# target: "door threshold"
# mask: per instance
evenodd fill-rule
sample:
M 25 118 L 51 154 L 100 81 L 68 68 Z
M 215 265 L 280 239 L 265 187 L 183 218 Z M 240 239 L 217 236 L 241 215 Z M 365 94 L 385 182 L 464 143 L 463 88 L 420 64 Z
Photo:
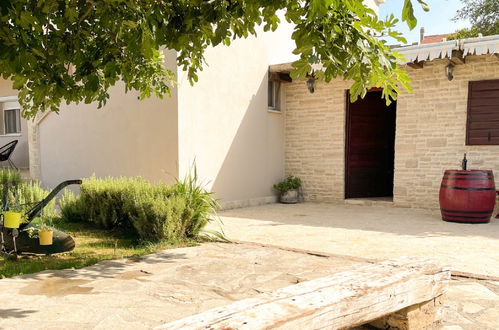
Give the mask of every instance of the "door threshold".
M 350 198 L 344 199 L 345 204 L 353 205 L 374 206 L 389 206 L 393 205 L 393 197 L 367 197 L 365 198 Z

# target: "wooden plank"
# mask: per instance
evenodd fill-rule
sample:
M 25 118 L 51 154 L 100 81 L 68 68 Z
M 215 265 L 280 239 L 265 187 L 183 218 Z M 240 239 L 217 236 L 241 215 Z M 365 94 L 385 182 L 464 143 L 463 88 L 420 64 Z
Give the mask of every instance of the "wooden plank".
M 289 73 L 279 73 L 278 76 L 279 76 L 279 80 L 281 81 L 288 82 L 292 82 L 292 79 Z
M 470 135 L 468 138 L 468 145 L 499 145 L 499 138 L 497 137 L 491 137 L 490 141 L 488 138 L 489 137 L 474 137 Z
M 480 113 L 474 114 L 476 113 L 471 114 L 469 120 L 470 120 L 470 124 L 472 122 L 486 122 L 497 121 L 499 118 L 499 113 L 495 113 L 483 112 L 485 113 Z
M 422 62 L 411 63 L 407 63 L 408 66 L 414 69 L 420 69 L 424 68 L 424 61 L 420 61 Z
M 496 97 L 488 98 L 480 98 L 472 97 L 470 104 L 471 107 L 491 106 L 495 106 L 499 108 L 499 92 Z
M 492 137 L 496 138 L 499 137 L 499 129 L 493 129 L 483 128 L 481 129 L 476 129 L 470 130 L 470 137 Z
M 499 96 L 499 88 L 495 90 L 491 90 L 473 91 L 470 95 L 474 98 L 498 98 Z
M 452 52 L 451 61 L 455 64 L 465 64 L 465 58 L 463 55 L 463 51 L 461 50 L 453 50 Z
M 496 121 L 488 121 L 490 122 L 483 121 L 485 122 L 472 121 L 470 124 L 470 131 L 482 129 L 491 130 L 499 129 L 499 122 L 497 117 Z
M 343 329 L 366 323 L 410 306 L 429 301 L 445 293 L 450 277 L 450 271 L 426 260 L 410 258 L 403 258 L 392 261 L 388 261 L 362 266 L 350 271 L 345 271 L 326 277 L 289 286 L 258 297 L 244 300 L 159 326 L 155 329 L 306 329 L 317 329 L 327 327 L 334 329 Z
M 495 90 L 499 89 L 499 79 L 495 79 L 496 80 L 471 81 L 470 84 L 470 90 L 474 92 L 476 91 Z
M 497 105 L 493 105 L 485 106 L 481 105 L 483 106 L 474 107 L 470 107 L 471 114 L 497 114 L 498 110 L 498 106 Z M 497 116 L 498 117 L 499 119 L 499 116 Z
M 269 72 L 274 73 L 274 72 L 281 73 L 290 73 L 293 68 L 291 64 L 292 63 L 287 63 L 283 64 L 279 64 L 271 65 L 269 67 Z
M 289 73 L 271 72 L 269 74 L 269 80 L 279 81 L 284 82 L 292 82 L 292 78 L 290 77 Z

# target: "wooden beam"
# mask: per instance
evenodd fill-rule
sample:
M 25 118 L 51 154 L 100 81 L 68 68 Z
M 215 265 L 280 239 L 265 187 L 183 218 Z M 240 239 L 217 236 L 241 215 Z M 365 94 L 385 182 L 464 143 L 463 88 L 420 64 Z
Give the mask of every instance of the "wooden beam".
M 410 258 L 402 258 L 395 260 L 367 265 L 314 280 L 300 283 L 277 290 L 273 292 L 244 300 L 159 326 L 155 329 L 269 329 L 317 329 L 321 328 L 344 329 L 367 323 L 411 306 L 433 301 L 437 297 L 442 296 L 446 291 L 450 277 L 450 271 L 426 260 Z M 414 307 L 407 311 L 412 312 Z
M 407 64 L 408 66 L 414 69 L 422 69 L 424 66 L 424 61 L 420 61 L 422 62 L 408 63 Z
M 280 64 L 270 65 L 269 67 L 269 71 L 273 73 L 276 72 L 281 72 L 288 73 L 292 70 L 292 66 L 291 63 L 283 63 L 285 64 Z
M 271 72 L 269 74 L 269 80 L 279 81 L 288 82 L 292 82 L 292 78 L 290 77 L 289 73 L 285 73 Z
M 453 50 L 452 52 L 451 61 L 455 64 L 465 64 L 465 58 L 463 55 L 463 51 L 461 50 Z
M 279 76 L 279 80 L 281 81 L 288 82 L 292 82 L 292 79 L 289 73 L 279 73 L 278 76 Z

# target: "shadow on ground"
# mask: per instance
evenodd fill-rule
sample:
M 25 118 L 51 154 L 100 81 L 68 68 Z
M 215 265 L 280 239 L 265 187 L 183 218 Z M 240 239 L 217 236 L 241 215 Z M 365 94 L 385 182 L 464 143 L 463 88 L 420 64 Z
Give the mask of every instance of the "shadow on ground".
M 25 318 L 29 316 L 29 315 L 38 311 L 35 310 L 26 310 L 15 308 L 5 309 L 1 309 L 0 307 L 0 319 L 17 318 Z
M 133 257 L 122 260 L 110 260 L 102 261 L 94 265 L 78 270 L 79 274 L 84 274 L 86 278 L 94 280 L 106 278 L 113 278 L 127 268 L 129 264 L 139 262 L 149 264 L 159 264 L 174 263 L 180 260 L 187 259 L 184 253 L 164 251 L 140 257 L 134 258 Z M 43 279 L 48 276 L 53 277 L 70 279 L 75 276 L 75 269 L 66 269 L 64 270 L 47 270 L 40 272 L 31 274 L 23 275 L 23 278 L 28 279 Z
M 382 232 L 400 235 L 407 235 L 419 237 L 465 236 L 480 236 L 499 240 L 499 220 L 494 218 L 487 224 L 467 224 L 446 222 L 442 221 L 438 213 L 419 209 L 397 208 L 389 206 L 385 207 L 375 207 L 340 204 L 302 203 L 292 205 L 276 204 L 224 211 L 219 214 L 223 217 L 243 218 L 270 222 L 266 224 L 259 223 L 254 226 L 300 225 L 314 227 L 342 228 L 343 229 Z M 225 222 L 230 221 L 224 218 Z

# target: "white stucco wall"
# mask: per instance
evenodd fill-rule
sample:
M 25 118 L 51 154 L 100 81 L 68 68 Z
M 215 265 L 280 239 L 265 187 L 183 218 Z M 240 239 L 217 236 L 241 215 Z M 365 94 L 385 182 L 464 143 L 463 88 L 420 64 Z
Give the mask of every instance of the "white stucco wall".
M 187 173 L 195 159 L 199 176 L 222 202 L 256 200 L 274 197 L 272 185 L 284 176 L 284 126 L 282 113 L 268 112 L 267 100 L 268 72 L 269 64 L 291 61 L 296 57 L 291 53 L 295 44 L 289 39 L 293 27 L 286 23 L 280 26 L 276 32 L 259 34 L 258 38 L 253 37 L 234 41 L 230 47 L 220 46 L 206 50 L 207 66 L 199 75 L 199 81 L 191 87 L 184 72 L 179 73 L 179 167 L 181 176 Z
M 142 101 L 138 100 L 138 93 L 133 91 L 125 93 L 123 84 L 119 84 L 110 91 L 111 97 L 105 107 L 98 109 L 96 104 L 64 105 L 58 114 L 50 114 L 39 124 L 39 136 L 41 171 L 41 180 L 44 185 L 51 188 L 63 180 L 87 177 L 93 174 L 99 177 L 110 176 L 140 176 L 153 181 L 161 180 L 171 182 L 178 176 L 177 157 L 178 152 L 177 127 L 177 96 L 175 90 L 171 98 L 161 99 L 153 97 Z M 166 61 L 176 73 L 174 52 L 169 52 Z
M 230 47 L 220 46 L 207 50 L 205 55 L 208 65 L 199 75 L 199 80 L 194 86 L 190 86 L 185 72 L 179 72 L 179 173 L 181 177 L 186 174 L 195 160 L 200 177 L 222 202 L 230 207 L 244 206 L 271 201 L 275 194 L 271 186 L 284 177 L 284 101 L 280 113 L 268 112 L 267 101 L 268 66 L 272 64 L 286 63 L 296 60 L 297 56 L 292 54 L 295 45 L 291 37 L 294 26 L 283 19 L 276 32 L 259 32 L 259 36 L 234 41 Z M 366 0 L 364 4 L 378 11 L 379 0 Z
M 25 169 L 29 167 L 28 144 L 28 135 L 27 124 L 25 119 L 21 118 L 21 133 L 17 135 L 0 135 L 0 147 L 14 140 L 19 140 L 18 145 L 17 143 L 16 148 L 11 156 L 12 161 L 14 162 L 17 167 Z M 17 96 L 18 92 L 12 88 L 12 82 L 0 78 L 0 98 L 5 97 Z M 0 167 L 9 167 L 8 162 L 1 162 Z

